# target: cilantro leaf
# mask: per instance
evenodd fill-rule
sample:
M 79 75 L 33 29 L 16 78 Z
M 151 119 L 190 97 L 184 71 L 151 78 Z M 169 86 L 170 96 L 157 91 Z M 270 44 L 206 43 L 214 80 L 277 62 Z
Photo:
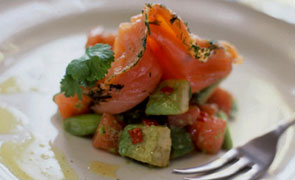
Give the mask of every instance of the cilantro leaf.
M 88 77 L 87 78 L 88 81 L 93 81 L 99 79 L 103 79 L 108 70 L 111 66 L 111 62 L 105 62 L 101 60 L 96 56 L 95 56 L 91 58 L 87 63 L 90 69 L 90 76 Z M 96 71 L 96 69 L 101 69 L 100 71 Z
M 73 79 L 79 81 L 85 79 L 89 75 L 89 71 L 90 71 L 86 63 L 86 61 L 84 61 L 81 59 L 76 59 L 72 61 L 71 61 L 69 65 L 68 65 L 66 70 L 66 74 L 71 75 Z
M 81 90 L 80 85 L 77 80 L 76 82 L 70 75 L 65 75 L 61 82 L 61 92 L 64 92 L 65 96 L 68 97 L 74 96 L 76 94 L 78 95 L 79 99 L 82 99 L 82 88 Z
M 92 47 L 87 48 L 86 51 L 86 55 L 90 56 L 88 57 L 93 57 L 97 56 L 100 60 L 105 61 L 109 61 L 107 60 L 113 61 L 114 57 L 113 55 L 114 55 L 113 51 L 112 51 L 110 46 L 106 44 L 98 44 Z
M 105 44 L 98 44 L 94 46 L 87 48 L 85 53 L 81 58 L 72 60 L 68 65 L 66 69 L 66 73 L 64 77 L 60 83 L 61 85 L 61 90 L 65 95 L 66 97 L 70 97 L 76 94 L 78 95 L 79 99 L 82 99 L 82 91 L 81 86 L 86 87 L 91 87 L 95 85 L 97 81 L 104 78 L 108 71 L 111 66 L 111 64 L 114 60 L 114 54 L 109 45 Z

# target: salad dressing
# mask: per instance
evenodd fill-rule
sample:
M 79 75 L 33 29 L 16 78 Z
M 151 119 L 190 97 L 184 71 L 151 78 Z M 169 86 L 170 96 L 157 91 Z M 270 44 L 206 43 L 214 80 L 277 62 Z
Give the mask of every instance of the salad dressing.
M 117 176 L 116 173 L 120 167 L 119 166 L 106 163 L 98 161 L 92 161 L 89 166 L 89 170 L 96 174 L 101 175 L 112 178 L 115 178 L 116 180 Z
M 0 94 L 4 94 L 19 93 L 21 90 L 19 86 L 15 77 L 11 77 L 9 78 L 3 82 L 1 83 L 0 84 Z
M 53 150 L 55 157 L 55 158 L 58 162 L 59 165 L 64 175 L 65 179 L 74 180 L 79 180 L 79 178 L 76 172 L 71 167 L 66 159 L 66 158 L 62 152 L 58 149 L 52 146 L 52 144 L 50 144 L 52 152 Z
M 1 107 L 0 108 L 0 134 L 9 133 L 14 133 L 17 129 L 19 127 L 22 125 L 21 121 L 12 113 L 6 109 Z
M 42 143 L 31 134 L 27 139 L 21 142 L 9 141 L 2 143 L 0 150 L 0 162 L 12 172 L 15 176 L 24 180 L 54 179 L 58 180 L 64 179 L 79 180 L 77 173 L 71 168 L 66 159 L 64 155 L 50 144 L 46 144 Z

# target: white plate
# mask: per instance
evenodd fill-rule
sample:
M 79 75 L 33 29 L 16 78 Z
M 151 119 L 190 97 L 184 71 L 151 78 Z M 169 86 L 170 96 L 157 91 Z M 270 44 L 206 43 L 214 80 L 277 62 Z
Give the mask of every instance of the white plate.
M 128 21 L 130 16 L 138 14 L 143 6 L 143 1 L 130 2 L 106 1 L 93 2 L 89 1 L 30 2 L 18 3 L 8 1 L 1 4 L 0 27 L 0 113 L 4 108 L 16 116 L 14 123 L 6 120 L 5 125 L 11 124 L 11 131 L 7 132 L 9 128 L 0 128 L 0 140 L 2 145 L 0 149 L 0 179 L 74 179 L 113 179 L 130 180 L 134 179 L 153 180 L 167 179 L 171 180 L 182 179 L 183 176 L 171 174 L 171 169 L 194 166 L 207 161 L 214 156 L 197 154 L 172 161 L 169 167 L 161 169 L 148 167 L 102 151 L 94 149 L 91 145 L 91 140 L 72 136 L 64 132 L 62 128 L 62 121 L 52 100 L 52 96 L 59 91 L 59 82 L 63 76 L 66 65 L 72 59 L 79 56 L 83 53 L 86 40 L 86 34 L 90 28 L 100 24 L 111 30 L 115 29 L 120 22 Z M 271 18 L 239 4 L 222 1 L 178 1 L 165 2 L 166 6 L 178 13 L 189 25 L 191 31 L 211 39 L 223 39 L 234 43 L 244 57 L 244 64 L 235 66 L 232 74 L 222 85 L 233 93 L 237 99 L 239 106 L 238 118 L 231 124 L 232 134 L 235 145 L 239 145 L 277 125 L 290 115 L 295 106 L 295 55 L 294 26 L 285 23 Z M 295 140 L 294 128 L 288 130 L 280 142 L 279 151 L 275 160 L 265 178 L 270 179 L 291 179 L 295 177 Z M 115 178 L 110 178 L 96 172 L 106 169 L 93 171 L 89 167 L 92 162 L 102 162 L 113 165 L 107 169 L 115 172 Z M 4 116 L 3 111 L 0 115 L 0 126 Z

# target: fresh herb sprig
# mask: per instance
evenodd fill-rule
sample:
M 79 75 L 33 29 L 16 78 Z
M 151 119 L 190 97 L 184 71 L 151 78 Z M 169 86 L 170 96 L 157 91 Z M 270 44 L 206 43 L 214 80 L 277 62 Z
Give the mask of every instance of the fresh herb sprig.
M 60 83 L 61 85 L 61 90 L 65 95 L 66 97 L 70 97 L 76 94 L 78 95 L 79 99 L 82 99 L 82 91 L 81 87 L 91 87 L 95 86 L 97 81 L 103 79 L 106 75 L 108 71 L 111 66 L 111 64 L 114 60 L 114 54 L 109 45 L 105 44 L 97 44 L 92 47 L 88 47 L 84 55 L 78 59 L 72 60 L 68 65 L 66 69 L 66 73 Z

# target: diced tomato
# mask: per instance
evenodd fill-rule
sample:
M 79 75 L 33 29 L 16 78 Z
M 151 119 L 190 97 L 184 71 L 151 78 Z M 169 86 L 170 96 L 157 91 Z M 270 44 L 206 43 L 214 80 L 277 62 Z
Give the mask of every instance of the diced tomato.
M 215 104 L 202 104 L 204 105 L 199 105 L 200 110 L 209 114 L 210 115 L 215 115 L 218 111 L 218 106 Z
M 197 120 L 188 128 L 194 142 L 197 147 L 204 152 L 212 154 L 216 153 L 221 149 L 224 138 L 224 136 L 226 128 L 226 121 L 211 115 L 205 112 L 201 112 Z
M 82 99 L 83 100 L 79 100 L 77 95 L 76 95 L 73 97 L 67 97 L 62 93 L 61 93 L 54 96 L 54 101 L 58 106 L 59 111 L 61 115 L 64 119 L 67 118 L 83 114 L 85 114 L 89 113 L 90 109 L 89 104 L 90 104 L 90 100 L 87 96 L 83 96 Z
M 233 97 L 230 93 L 223 89 L 219 88 L 217 88 L 208 100 L 208 103 L 213 103 L 217 105 L 219 109 L 220 109 L 229 115 L 232 109 L 233 103 Z
M 128 131 L 128 132 L 132 142 L 132 144 L 137 144 L 142 142 L 143 140 L 143 134 L 141 128 L 135 128 Z
M 155 126 L 159 125 L 157 121 L 156 120 L 144 119 L 142 121 L 143 125 L 148 126 L 150 126 L 155 125 Z
M 86 48 L 90 46 L 94 46 L 95 44 L 102 43 L 107 44 L 113 47 L 116 35 L 111 33 L 105 33 L 103 27 L 99 26 L 90 31 L 88 35 L 88 39 L 86 44 Z
M 169 115 L 168 118 L 168 123 L 170 126 L 183 127 L 188 125 L 192 125 L 196 120 L 199 115 L 200 111 L 198 107 L 193 105 L 191 105 L 186 113 L 178 115 Z
M 95 134 L 93 138 L 93 146 L 97 148 L 102 149 L 109 151 L 113 153 L 117 153 L 118 151 L 119 137 L 120 132 L 122 131 L 124 127 L 123 123 L 117 120 L 115 116 L 112 115 L 107 113 L 103 113 L 101 120 Z

